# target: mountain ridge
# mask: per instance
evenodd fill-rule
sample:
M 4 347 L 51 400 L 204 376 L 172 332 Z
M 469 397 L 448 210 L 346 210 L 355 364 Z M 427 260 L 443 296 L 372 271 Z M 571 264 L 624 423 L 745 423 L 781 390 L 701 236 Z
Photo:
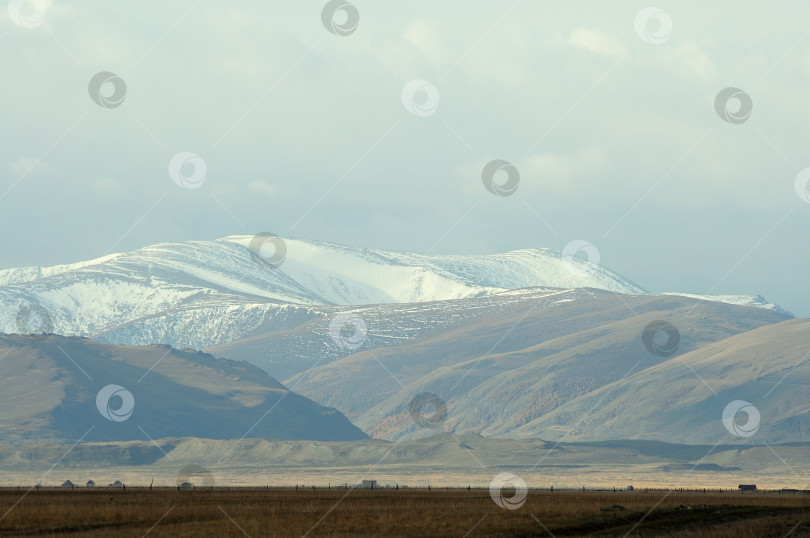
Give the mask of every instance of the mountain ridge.
M 324 407 L 292 391 L 260 369 L 248 363 L 218 358 L 196 351 L 182 351 L 159 345 L 141 347 L 112 345 L 84 338 L 53 335 L 29 336 L 0 334 L 0 390 L 5 395 L 0 404 L 0 436 L 4 440 L 85 439 L 89 441 L 123 441 L 176 436 L 191 436 L 232 440 L 248 434 L 261 438 L 341 440 L 365 439 L 366 435 L 335 409 Z
M 343 413 L 369 435 L 392 439 L 426 435 L 409 406 L 419 393 L 446 402 L 447 420 L 441 426 L 451 432 L 470 431 L 490 436 L 532 436 L 571 427 L 567 419 L 549 425 L 542 417 L 560 416 L 604 387 L 623 379 L 637 365 L 643 371 L 669 359 L 644 339 L 650 326 L 668 325 L 677 338 L 672 352 L 687 353 L 732 336 L 793 317 L 758 296 L 707 296 L 687 294 L 652 294 L 604 267 L 569 259 L 550 249 L 526 249 L 488 256 L 448 256 L 389 252 L 259 235 L 227 237 L 219 240 L 161 244 L 92 261 L 52 268 L 0 271 L 0 332 L 51 333 L 94 337 L 96 341 L 123 346 L 166 344 L 245 361 L 279 378 L 306 397 Z M 585 439 L 600 439 L 604 433 L 598 430 Z M 269 242 L 273 253 L 262 251 L 264 242 Z
M 535 287 L 566 289 L 596 288 L 618 293 L 647 294 L 643 288 L 604 267 L 565 258 L 560 252 L 549 249 L 520 249 L 505 253 L 480 256 L 416 254 L 343 246 L 325 242 L 290 239 L 283 242 L 283 257 L 275 264 L 266 261 L 275 259 L 253 244 L 257 236 L 231 236 L 216 240 L 161 243 L 126 253 L 116 253 L 87 261 L 44 268 L 35 267 L 0 270 L 0 332 L 18 333 L 16 314 L 29 304 L 47 311 L 54 332 L 65 335 L 95 337 L 112 343 L 135 344 L 163 343 L 182 348 L 203 349 L 245 337 L 277 318 L 282 322 L 310 320 L 325 308 L 376 304 L 419 303 L 480 297 Z M 704 298 L 780 310 L 777 306 L 747 295 Z

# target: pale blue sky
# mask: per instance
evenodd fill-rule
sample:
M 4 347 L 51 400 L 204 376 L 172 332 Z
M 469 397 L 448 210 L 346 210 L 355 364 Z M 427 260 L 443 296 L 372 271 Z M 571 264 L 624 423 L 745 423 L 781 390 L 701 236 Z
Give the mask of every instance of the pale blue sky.
M 528 247 L 562 248 L 573 239 L 586 239 L 599 249 L 602 263 L 652 291 L 761 294 L 799 315 L 810 315 L 807 278 L 810 205 L 797 196 L 793 179 L 810 164 L 808 151 L 810 116 L 810 41 L 806 24 L 810 6 L 798 1 L 763 7 L 735 2 L 662 2 L 656 5 L 672 23 L 671 33 L 649 21 L 645 42 L 633 25 L 645 2 L 353 2 L 361 18 L 357 30 L 345 36 L 332 35 L 322 23 L 323 2 L 225 2 L 177 0 L 132 3 L 46 2 L 45 21 L 37 25 L 24 4 L 20 27 L 8 12 L 0 12 L 0 67 L 4 75 L 0 115 L 0 222 L 6 230 L 0 251 L 0 267 L 47 265 L 81 260 L 155 243 L 263 232 L 385 249 L 461 253 L 488 253 Z M 512 162 L 520 172 L 520 184 L 512 196 L 497 197 L 484 188 L 480 170 L 493 158 Z M 183 150 L 199 155 L 208 170 L 200 188 L 184 190 L 168 177 L 169 160 Z M 729 85 L 746 91 L 754 105 L 749 119 L 741 124 L 725 123 L 714 110 L 715 95 Z M 116 108 L 101 108 L 88 96 L 88 82 L 99 71 L 115 72 L 127 85 L 125 101 Z M 403 105 L 402 90 L 414 79 L 429 81 L 434 102 L 415 115 Z

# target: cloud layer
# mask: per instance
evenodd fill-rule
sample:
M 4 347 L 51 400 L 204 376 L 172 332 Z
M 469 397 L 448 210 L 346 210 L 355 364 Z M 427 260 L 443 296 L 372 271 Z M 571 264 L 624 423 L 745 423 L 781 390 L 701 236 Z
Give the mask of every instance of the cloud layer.
M 47 265 L 89 258 L 159 242 L 263 232 L 396 250 L 480 253 L 530 247 L 562 248 L 572 240 L 585 239 L 600 249 L 602 263 L 653 291 L 762 294 L 799 315 L 810 315 L 810 288 L 806 283 L 810 206 L 795 189 L 795 177 L 810 164 L 808 153 L 810 50 L 800 1 L 758 8 L 723 2 L 708 5 L 688 1 L 647 13 L 643 4 L 584 2 L 551 7 L 534 2 L 466 2 L 464 6 L 422 1 L 399 5 L 355 1 L 360 24 L 346 35 L 332 34 L 322 21 L 324 2 L 223 4 L 207 0 L 117 6 L 62 2 L 10 2 L 8 15 L 0 15 L 0 66 L 6 75 L 0 121 L 0 221 L 7 231 L 0 250 L 0 266 Z M 520 173 L 520 184 L 511 196 L 495 196 L 482 185 L 482 168 L 495 158 L 513 163 Z M 168 163 L 181 151 L 196 154 L 205 164 L 205 180 L 192 190 L 171 179 Z M 716 95 L 731 86 L 751 97 L 752 111 L 741 124 L 725 122 L 715 110 Z M 92 78 L 103 70 L 117 75 L 127 85 L 124 101 L 101 107 L 88 93 Z M 416 78 L 424 83 L 404 103 L 403 90 Z M 114 101 L 114 86 L 107 84 L 100 94 Z M 336 12 L 336 25 L 351 23 L 344 12 Z M 193 161 L 178 173 L 193 177 Z

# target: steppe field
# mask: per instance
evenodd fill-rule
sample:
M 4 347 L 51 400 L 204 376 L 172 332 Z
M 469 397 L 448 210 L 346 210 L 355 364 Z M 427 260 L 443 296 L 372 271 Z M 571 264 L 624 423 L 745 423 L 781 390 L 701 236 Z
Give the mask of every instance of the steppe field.
M 226 488 L 203 489 L 141 488 L 114 489 L 8 488 L 0 491 L 0 536 L 58 535 L 135 537 L 139 536 L 355 536 L 360 534 L 383 536 L 652 536 L 783 537 L 810 536 L 810 496 L 800 493 L 637 490 L 633 491 L 562 491 L 530 490 L 525 504 L 514 510 L 497 507 L 487 489 L 326 489 L 322 488 L 248 489 Z

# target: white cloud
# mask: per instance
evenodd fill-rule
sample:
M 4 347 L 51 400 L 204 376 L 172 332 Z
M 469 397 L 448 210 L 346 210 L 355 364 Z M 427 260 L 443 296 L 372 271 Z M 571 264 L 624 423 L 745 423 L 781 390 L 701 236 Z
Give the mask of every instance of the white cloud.
M 123 184 L 120 179 L 112 177 L 102 177 L 95 180 L 94 185 L 95 189 L 100 192 L 108 194 L 111 193 L 118 193 L 123 191 Z
M 423 54 L 429 61 L 435 65 L 441 65 L 452 61 L 453 56 L 446 47 L 442 34 L 434 25 L 425 20 L 414 20 L 407 25 L 403 32 L 403 36 L 406 40 Z
M 597 30 L 585 28 L 576 28 L 571 33 L 568 39 L 568 44 L 574 47 L 610 57 L 619 58 L 625 54 L 627 49 L 617 38 L 610 34 Z
M 252 192 L 263 194 L 267 196 L 273 196 L 276 194 L 276 190 L 274 186 L 263 180 L 257 180 L 251 181 L 248 185 L 248 190 Z
M 602 150 L 594 147 L 588 147 L 571 154 L 561 154 L 543 153 L 531 155 L 518 164 L 521 175 L 521 188 L 544 192 L 552 192 L 570 194 L 582 193 L 587 190 L 599 190 L 602 184 L 611 174 L 607 157 Z
M 718 71 L 711 59 L 706 52 L 702 50 L 696 42 L 692 41 L 680 43 L 677 48 L 672 48 L 664 50 L 667 60 L 674 64 L 680 62 L 692 70 L 694 74 L 708 81 L 714 80 Z
M 20 155 L 17 159 L 9 164 L 8 168 L 11 175 L 18 177 L 29 174 L 37 173 L 38 174 L 52 174 L 56 171 L 53 167 L 43 160 L 39 160 L 36 158 L 25 155 Z

